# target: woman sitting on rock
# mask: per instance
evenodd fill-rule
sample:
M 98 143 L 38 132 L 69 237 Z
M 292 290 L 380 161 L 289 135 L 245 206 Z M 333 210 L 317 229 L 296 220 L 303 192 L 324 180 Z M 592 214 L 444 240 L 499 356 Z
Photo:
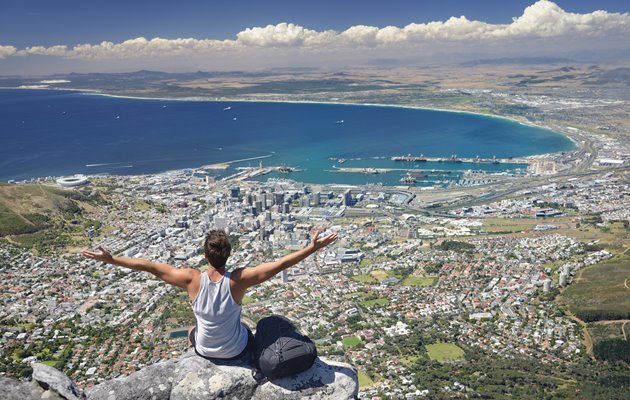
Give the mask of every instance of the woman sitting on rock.
M 261 264 L 252 268 L 239 268 L 231 272 L 226 270 L 226 263 L 231 253 L 231 246 L 227 236 L 222 230 L 214 230 L 207 233 L 204 244 L 205 257 L 209 263 L 209 269 L 203 273 L 193 268 L 177 268 L 168 264 L 149 261 L 142 259 L 114 256 L 102 247 L 95 251 L 82 251 L 83 255 L 95 260 L 136 270 L 149 272 L 166 282 L 186 290 L 191 300 L 192 307 L 196 320 L 196 326 L 189 328 L 189 341 L 199 356 L 211 359 L 237 359 L 253 351 L 254 338 L 248 327 L 241 322 L 242 301 L 247 289 L 268 280 L 280 272 L 296 264 L 315 252 L 335 241 L 337 237 L 336 232 L 319 240 L 319 232 L 314 233 L 310 245 L 303 249 L 287 255 L 275 261 Z

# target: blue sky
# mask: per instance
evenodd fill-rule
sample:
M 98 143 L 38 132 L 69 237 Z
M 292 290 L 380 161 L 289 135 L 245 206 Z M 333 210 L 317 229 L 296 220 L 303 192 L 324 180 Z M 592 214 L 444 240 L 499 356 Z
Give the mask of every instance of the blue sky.
M 606 54 L 623 53 L 628 47 L 624 43 L 630 35 L 630 0 L 557 0 L 553 2 L 530 0 L 393 0 L 387 1 L 309 0 L 181 1 L 147 0 L 8 0 L 0 2 L 0 75 L 25 71 L 29 73 L 97 70 L 124 70 L 154 66 L 170 70 L 221 69 L 242 69 L 256 61 L 259 67 L 290 66 L 299 56 L 298 66 L 314 64 L 333 66 L 379 59 L 395 59 L 404 62 L 427 62 L 491 56 L 592 54 L 602 49 Z M 420 51 L 423 56 L 410 60 L 410 51 Z

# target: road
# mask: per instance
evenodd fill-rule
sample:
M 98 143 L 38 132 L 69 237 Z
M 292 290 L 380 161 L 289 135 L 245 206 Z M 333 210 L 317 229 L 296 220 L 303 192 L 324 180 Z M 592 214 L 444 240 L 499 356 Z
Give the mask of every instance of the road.
M 410 205 L 406 205 L 410 210 L 417 211 L 421 211 L 433 216 L 452 217 L 448 212 L 453 209 L 463 207 L 468 207 L 485 204 L 503 199 L 511 196 L 520 191 L 531 189 L 547 184 L 556 183 L 564 183 L 570 178 L 581 178 L 591 176 L 598 176 L 603 174 L 623 170 L 618 168 L 609 168 L 598 171 L 592 171 L 581 173 L 569 172 L 548 177 L 530 178 L 525 178 L 506 189 L 498 189 L 491 193 L 454 203 L 441 207 L 433 209 L 429 209 L 417 207 Z M 457 191 L 461 191 L 460 187 Z M 459 216 L 464 218 L 467 216 Z

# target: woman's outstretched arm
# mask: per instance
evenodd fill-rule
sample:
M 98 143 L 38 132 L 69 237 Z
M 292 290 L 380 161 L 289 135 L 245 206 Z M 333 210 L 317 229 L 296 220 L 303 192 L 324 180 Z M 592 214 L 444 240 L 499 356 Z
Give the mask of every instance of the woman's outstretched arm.
M 193 269 L 187 268 L 177 268 L 168 264 L 149 261 L 144 259 L 124 257 L 114 256 L 102 247 L 98 247 L 97 251 L 90 251 L 86 250 L 82 252 L 83 256 L 99 261 L 128 268 L 133 270 L 149 272 L 167 283 L 187 290 L 194 277 L 194 274 L 199 272 Z
M 319 239 L 319 232 L 315 231 L 311 243 L 305 248 L 289 254 L 275 261 L 261 264 L 253 268 L 243 268 L 235 270 L 232 274 L 234 282 L 233 290 L 244 293 L 247 288 L 266 281 L 280 272 L 298 263 L 321 248 L 325 247 L 334 242 L 337 238 L 337 233 L 333 233 L 323 238 Z M 237 293 L 233 293 L 234 297 L 237 298 Z

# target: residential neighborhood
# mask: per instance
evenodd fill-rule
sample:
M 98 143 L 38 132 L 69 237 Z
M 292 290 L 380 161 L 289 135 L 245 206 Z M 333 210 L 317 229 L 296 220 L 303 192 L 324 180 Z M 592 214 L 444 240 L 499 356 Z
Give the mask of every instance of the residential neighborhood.
M 611 253 L 562 234 L 547 217 L 536 217 L 540 209 L 557 209 L 561 217 L 576 210 L 597 211 L 614 219 L 627 220 L 628 185 L 611 176 L 593 183 L 576 180 L 566 187 L 546 186 L 523 194 L 520 198 L 452 212 L 457 218 L 426 216 L 408 213 L 400 206 L 399 193 L 379 186 L 360 187 L 310 186 L 288 180 L 270 180 L 266 182 L 215 182 L 190 176 L 189 170 L 157 175 L 92 178 L 92 188 L 108 193 L 109 204 L 94 211 L 93 219 L 103 223 L 86 231 L 93 247 L 102 246 L 117 254 L 167 262 L 179 267 L 207 268 L 201 248 L 207 229 L 224 229 L 234 245 L 229 268 L 252 267 L 307 245 L 314 230 L 338 233 L 340 240 L 273 279 L 249 291 L 244 300 L 244 321 L 253 326 L 257 320 L 272 313 L 287 316 L 316 341 L 320 355 L 354 364 L 363 380 L 362 396 L 432 397 L 429 389 L 418 386 L 412 365 L 427 346 L 443 344 L 456 349 L 474 349 L 502 357 L 524 356 L 555 365 L 570 363 L 584 351 L 580 325 L 564 315 L 550 296 L 571 282 L 583 268 L 610 258 Z M 186 350 L 186 328 L 194 324 L 186 294 L 150 275 L 92 261 L 78 253 L 37 255 L 2 242 L 0 318 L 4 323 L 0 342 L 4 371 L 20 371 L 33 361 L 44 361 L 63 369 L 76 383 L 88 387 L 109 378 L 126 375 L 160 360 L 172 358 Z M 496 235 L 489 231 L 489 216 L 533 220 L 530 234 Z M 403 344 L 411 337 L 420 336 L 425 346 Z M 456 384 L 447 390 L 466 390 Z M 401 343 L 392 354 L 392 343 Z

